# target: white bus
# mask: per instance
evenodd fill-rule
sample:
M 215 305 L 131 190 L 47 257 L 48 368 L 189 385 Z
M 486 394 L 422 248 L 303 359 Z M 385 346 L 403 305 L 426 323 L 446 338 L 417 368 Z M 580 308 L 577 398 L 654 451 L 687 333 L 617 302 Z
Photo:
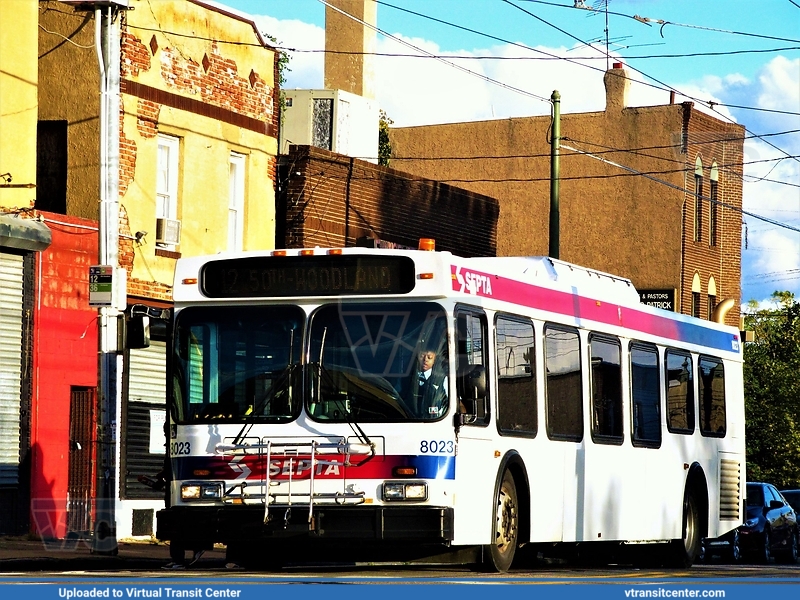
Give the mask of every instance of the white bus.
M 226 545 L 231 562 L 276 566 L 297 561 L 435 561 L 444 555 L 499 571 L 509 570 L 515 558 L 572 549 L 601 549 L 604 557 L 633 546 L 634 555 L 656 556 L 662 564 L 689 566 L 696 558 L 703 538 L 717 538 L 742 523 L 745 460 L 742 346 L 736 328 L 643 305 L 629 280 L 543 257 L 461 258 L 446 252 L 352 248 L 233 253 L 177 260 L 168 369 L 167 507 L 157 514 L 157 538 L 168 540 L 175 563 L 216 543 Z M 419 367 L 422 352 L 435 356 L 431 379 L 421 382 Z

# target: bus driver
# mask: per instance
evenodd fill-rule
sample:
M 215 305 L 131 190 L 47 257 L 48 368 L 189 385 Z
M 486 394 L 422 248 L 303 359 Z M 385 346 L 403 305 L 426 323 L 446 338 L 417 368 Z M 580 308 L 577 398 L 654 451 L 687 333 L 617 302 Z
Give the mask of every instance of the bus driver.
M 432 349 L 424 349 L 417 355 L 417 375 L 416 386 L 416 392 L 414 396 L 414 403 L 417 408 L 417 413 L 423 418 L 436 418 L 442 415 L 447 409 L 447 377 L 444 369 L 437 361 L 437 353 Z

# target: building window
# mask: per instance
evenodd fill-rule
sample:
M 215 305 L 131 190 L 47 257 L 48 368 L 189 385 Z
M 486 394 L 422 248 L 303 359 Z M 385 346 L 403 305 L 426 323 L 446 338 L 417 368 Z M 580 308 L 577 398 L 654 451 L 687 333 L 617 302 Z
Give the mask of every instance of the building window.
M 164 232 L 161 237 L 157 237 L 157 246 L 169 248 L 174 248 L 178 238 L 171 234 L 166 233 L 175 231 L 178 211 L 178 180 L 179 158 L 179 139 L 171 136 L 158 135 L 156 198 L 155 216 L 157 220 L 157 231 Z M 158 223 L 161 218 L 169 221 L 163 221 L 160 229 Z
M 55 121 L 38 121 L 37 132 L 36 196 L 34 207 L 38 210 L 66 214 L 67 210 L 67 165 L 68 151 L 67 120 L 57 120 Z
M 713 314 L 716 307 L 716 296 L 709 294 L 708 297 L 708 320 L 711 321 L 713 320 Z
M 701 302 L 700 298 L 701 296 L 699 292 L 692 292 L 692 316 L 700 318 L 700 302 Z
M 243 251 L 244 198 L 245 166 L 245 158 L 242 154 L 230 153 L 228 222 L 228 235 L 227 250 L 232 251 Z
M 694 227 L 694 241 L 702 241 L 702 208 L 703 186 L 703 171 L 702 162 L 698 156 L 696 161 L 695 178 L 695 204 Z
M 709 237 L 709 243 L 712 247 L 717 245 L 718 225 L 718 169 L 715 162 L 711 167 L 710 184 Z

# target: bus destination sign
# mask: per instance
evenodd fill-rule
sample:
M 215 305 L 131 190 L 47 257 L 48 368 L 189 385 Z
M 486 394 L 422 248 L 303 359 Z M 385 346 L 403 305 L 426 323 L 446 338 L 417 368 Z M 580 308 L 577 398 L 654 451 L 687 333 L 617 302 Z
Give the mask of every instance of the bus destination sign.
M 223 298 L 238 297 L 281 297 L 404 294 L 413 290 L 415 285 L 415 264 L 410 257 L 396 256 L 338 255 L 323 255 L 319 256 L 252 257 L 220 260 L 209 262 L 201 271 L 201 289 L 206 296 Z

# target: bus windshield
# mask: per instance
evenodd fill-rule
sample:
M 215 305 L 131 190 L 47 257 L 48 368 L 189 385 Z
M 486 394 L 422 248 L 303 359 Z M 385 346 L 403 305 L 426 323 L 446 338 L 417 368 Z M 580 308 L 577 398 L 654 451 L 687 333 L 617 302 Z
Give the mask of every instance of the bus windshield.
M 224 307 L 191 307 L 180 312 L 176 323 L 172 364 L 173 384 L 173 406 L 177 422 L 262 420 L 271 421 L 287 421 L 298 417 L 302 404 L 299 390 L 300 370 L 296 367 L 300 362 L 305 314 L 298 306 L 228 306 Z
M 180 423 L 221 422 L 286 422 L 296 420 L 304 409 L 313 420 L 331 422 L 394 422 L 434 420 L 444 416 L 448 409 L 447 322 L 445 311 L 435 303 L 373 303 L 322 305 L 307 319 L 301 307 L 288 305 L 270 306 L 187 307 L 177 315 L 171 365 L 174 418 Z
M 431 303 L 367 303 L 326 305 L 312 315 L 309 336 L 308 372 L 306 401 L 308 412 L 315 421 L 395 422 L 437 419 L 445 414 L 448 407 L 446 314 L 439 305 Z

